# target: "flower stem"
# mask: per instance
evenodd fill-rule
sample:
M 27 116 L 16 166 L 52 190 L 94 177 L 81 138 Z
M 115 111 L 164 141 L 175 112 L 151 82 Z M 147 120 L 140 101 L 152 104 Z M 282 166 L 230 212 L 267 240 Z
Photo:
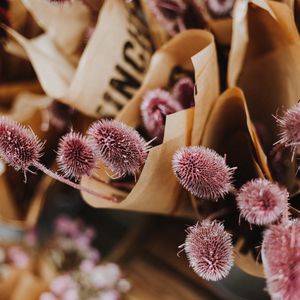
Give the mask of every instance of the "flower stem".
M 105 195 L 102 194 L 89 189 L 89 188 L 84 187 L 69 180 L 50 170 L 40 163 L 38 162 L 37 161 L 34 165 L 35 167 L 43 172 L 47 175 L 73 188 L 90 194 L 97 197 L 114 202 L 119 202 L 117 198 Z

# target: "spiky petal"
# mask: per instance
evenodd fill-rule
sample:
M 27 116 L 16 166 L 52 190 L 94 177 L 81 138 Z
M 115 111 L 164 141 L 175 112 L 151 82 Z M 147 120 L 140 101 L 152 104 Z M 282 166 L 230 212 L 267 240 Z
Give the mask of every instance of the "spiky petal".
M 140 171 L 146 160 L 148 150 L 148 146 L 146 142 L 136 130 L 116 120 L 100 120 L 95 122 L 94 122 L 88 130 L 88 134 L 91 138 L 91 141 L 97 157 L 103 161 L 113 172 L 120 176 L 127 174 L 135 175 Z
M 216 221 L 211 221 L 205 220 L 193 226 L 189 227 L 187 231 L 187 235 L 184 246 L 190 265 L 199 276 L 207 280 L 217 281 L 227 276 L 233 264 L 233 248 L 231 235 L 224 230 L 224 226 L 220 223 Z
M 267 288 L 273 300 L 299 300 L 300 282 L 300 220 L 293 220 L 277 225 L 271 225 L 269 229 L 265 232 L 262 247 L 262 259 L 265 273 L 267 280 Z
M 147 92 L 143 97 L 143 101 L 141 105 L 141 112 L 144 125 L 147 131 L 152 138 L 156 137 L 158 141 L 162 142 L 163 138 L 165 125 L 166 116 L 173 113 L 183 109 L 180 103 L 173 98 L 167 91 L 160 89 L 156 89 Z
M 188 77 L 183 77 L 176 82 L 173 89 L 173 94 L 176 99 L 181 103 L 184 108 L 188 108 L 194 106 L 194 84 L 192 80 Z
M 224 17 L 229 16 L 232 11 L 235 1 L 236 0 L 206 0 L 206 5 L 209 12 L 213 17 Z
M 296 105 L 289 109 L 284 113 L 282 117 L 277 117 L 276 119 L 279 126 L 280 132 L 280 138 L 279 143 L 280 143 L 287 147 L 288 146 L 293 146 L 291 147 L 299 146 L 300 142 L 300 103 L 297 103 Z
M 89 176 L 94 168 L 96 164 L 96 160 L 93 149 L 89 140 L 80 133 L 70 132 L 61 138 L 58 149 L 57 160 L 59 167 L 60 171 L 64 174 L 65 177 L 73 178 L 78 181 L 83 175 Z
M 190 147 L 186 147 L 179 150 L 174 155 L 172 163 L 174 173 L 184 188 L 194 195 L 200 198 L 209 199 L 216 201 L 220 198 L 222 198 L 233 189 L 232 180 L 234 168 L 228 167 L 225 161 L 226 160 L 213 150 L 200 146 L 192 146 Z
M 25 173 L 29 168 L 29 167 L 37 163 L 42 155 L 43 145 L 39 138 L 35 135 L 33 131 L 29 129 L 14 121 L 8 119 L 4 117 L 0 117 L 0 156 L 6 163 L 10 165 L 17 170 L 23 170 Z
M 278 184 L 269 181 L 265 179 L 255 179 L 243 185 L 240 190 L 236 198 L 237 204 L 243 218 L 245 218 L 249 223 L 259 225 L 267 225 L 279 219 L 282 215 L 282 214 L 288 210 L 288 193 L 285 188 L 278 187 Z

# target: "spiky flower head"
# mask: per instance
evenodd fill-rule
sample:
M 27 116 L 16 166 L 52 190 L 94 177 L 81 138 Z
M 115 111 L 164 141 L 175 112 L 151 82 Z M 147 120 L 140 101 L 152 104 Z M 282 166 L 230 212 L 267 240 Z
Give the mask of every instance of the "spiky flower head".
M 166 30 L 169 35 L 174 36 L 178 30 L 176 28 L 178 24 L 177 23 L 178 20 L 183 18 L 187 6 L 184 0 L 146 0 L 148 6 L 162 27 Z
M 237 204 L 243 218 L 252 224 L 261 225 L 266 225 L 270 224 L 280 218 L 284 212 L 288 211 L 288 193 L 286 189 L 279 187 L 279 185 L 268 180 L 259 178 L 248 182 L 241 187 L 236 198 Z
M 73 178 L 78 181 L 82 176 L 86 175 L 89 176 L 94 168 L 96 164 L 96 160 L 92 146 L 88 138 L 79 133 L 71 132 L 61 138 L 58 149 L 57 157 L 57 161 L 59 166 L 60 171 L 64 174 L 65 177 Z
M 275 225 L 271 225 L 269 229 L 265 232 L 262 247 L 262 259 L 267 282 L 268 291 L 274 300 L 299 300 L 300 280 L 300 220 L 294 220 Z
M 276 119 L 279 126 L 280 132 L 280 138 L 279 143 L 280 143 L 287 147 L 288 146 L 297 147 L 300 143 L 300 103 L 297 103 L 296 105 L 289 109 L 284 113 L 282 117 L 277 117 Z
M 163 139 L 166 117 L 168 115 L 183 109 L 180 103 L 173 98 L 167 91 L 160 89 L 156 89 L 147 92 L 143 97 L 143 101 L 141 105 L 141 112 L 144 125 L 147 131 L 152 138 L 156 137 L 158 141 L 162 141 Z
M 206 0 L 206 5 L 209 12 L 213 17 L 224 17 L 229 16 L 232 11 L 235 1 L 236 0 Z
M 25 174 L 29 167 L 37 163 L 42 155 L 43 144 L 40 140 L 34 133 L 31 129 L 27 128 L 20 124 L 5 117 L 0 117 L 0 156 L 6 163 L 10 165 L 17 170 L 23 170 Z
M 185 147 L 179 150 L 174 154 L 172 164 L 174 173 L 183 187 L 191 193 L 200 198 L 209 199 L 216 201 L 220 198 L 222 198 L 233 189 L 232 180 L 234 168 L 228 167 L 225 161 L 225 159 L 213 150 L 200 146 L 191 146 L 189 147 Z
M 188 77 L 183 77 L 176 82 L 173 89 L 173 94 L 176 99 L 181 103 L 184 108 L 188 108 L 194 106 L 194 84 L 192 80 Z
M 91 138 L 92 145 L 97 157 L 103 161 L 113 172 L 120 176 L 124 176 L 126 174 L 136 175 L 142 168 L 146 159 L 148 151 L 148 146 L 146 142 L 135 129 L 132 128 L 121 122 L 114 120 L 101 120 L 94 122 L 88 130 L 88 134 Z
M 184 246 L 185 251 L 189 261 L 190 265 L 199 276 L 207 280 L 217 281 L 227 276 L 233 264 L 233 248 L 231 235 L 225 231 L 224 226 L 220 222 L 205 220 L 193 226 L 189 227 L 187 231 L 187 235 Z

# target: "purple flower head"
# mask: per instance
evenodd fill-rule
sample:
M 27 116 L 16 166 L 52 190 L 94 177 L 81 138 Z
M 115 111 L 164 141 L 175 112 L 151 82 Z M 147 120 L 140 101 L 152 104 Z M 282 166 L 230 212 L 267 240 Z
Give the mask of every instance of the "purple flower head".
M 189 227 L 187 231 L 187 235 L 184 246 L 190 265 L 199 276 L 207 280 L 217 281 L 227 276 L 233 264 L 233 248 L 231 235 L 224 230 L 224 226 L 220 223 L 216 221 L 211 221 L 205 220 L 193 226 Z
M 284 113 L 282 117 L 277 117 L 276 119 L 279 126 L 280 132 L 280 138 L 279 143 L 280 143 L 287 147 L 288 146 L 292 146 L 293 148 L 299 145 L 300 143 L 300 103 L 297 103 L 296 105 L 289 109 Z
M 233 189 L 232 180 L 234 168 L 231 168 L 226 165 L 225 159 L 213 150 L 200 146 L 192 146 L 183 148 L 177 151 L 173 157 L 172 163 L 174 172 L 179 181 L 184 188 L 194 195 L 200 198 L 209 199 L 216 201 L 220 198 L 224 198 L 225 195 Z
M 136 175 L 140 171 L 144 164 L 147 156 L 148 146 L 146 142 L 139 134 L 136 130 L 118 121 L 112 120 L 100 120 L 93 123 L 89 129 L 88 134 L 91 138 L 95 152 L 98 158 L 103 160 L 106 165 L 114 172 L 118 175 L 121 176 L 128 174 Z
M 70 132 L 61 138 L 59 145 L 57 159 L 60 171 L 67 177 L 74 178 L 78 180 L 84 175 L 89 176 L 94 168 L 96 164 L 96 160 L 92 146 L 88 139 L 79 133 Z
M 287 211 L 288 207 L 288 193 L 285 189 L 281 188 L 275 183 L 273 183 L 265 179 L 255 179 L 243 185 L 240 190 L 236 198 L 238 207 L 240 210 L 242 217 L 246 219 L 249 223 L 259 225 L 267 225 L 277 220 L 283 213 Z
M 15 170 L 23 170 L 24 174 L 27 170 L 28 172 L 29 167 L 37 163 L 38 163 L 40 157 L 42 156 L 43 144 L 30 128 L 26 128 L 16 122 L 8 119 L 4 117 L 0 117 L 0 157 L 8 164 L 15 168 Z
M 269 229 L 265 232 L 262 247 L 262 257 L 265 275 L 266 275 L 268 292 L 269 292 L 273 300 L 299 300 L 300 280 L 300 220 L 293 220 L 277 225 L 271 225 Z
M 232 11 L 235 1 L 236 0 L 206 0 L 206 5 L 209 12 L 213 17 L 225 17 L 229 16 Z
M 152 12 L 161 26 L 165 29 L 170 36 L 174 36 L 177 32 L 178 22 L 183 20 L 183 16 L 186 10 L 187 6 L 184 0 L 147 0 L 148 7 Z
M 174 96 L 182 105 L 185 108 L 193 107 L 195 105 L 194 100 L 194 84 L 192 80 L 188 77 L 183 77 L 176 82 L 173 89 L 173 94 Z
M 156 89 L 147 92 L 143 98 L 143 101 L 141 105 L 141 112 L 144 125 L 147 131 L 152 138 L 156 137 L 160 143 L 163 139 L 166 117 L 168 115 L 176 112 L 183 109 L 180 103 L 174 99 L 167 91 L 160 89 Z

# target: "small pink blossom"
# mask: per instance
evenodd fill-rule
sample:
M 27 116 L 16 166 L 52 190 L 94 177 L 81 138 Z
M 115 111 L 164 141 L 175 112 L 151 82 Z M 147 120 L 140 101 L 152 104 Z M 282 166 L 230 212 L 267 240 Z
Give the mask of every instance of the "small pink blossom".
M 232 180 L 234 168 L 228 167 L 225 161 L 226 160 L 213 150 L 200 146 L 192 146 L 183 148 L 177 151 L 173 157 L 172 165 L 174 173 L 183 187 L 191 193 L 199 198 L 210 199 L 214 201 L 224 197 L 227 193 L 233 190 Z
M 173 88 L 173 94 L 175 98 L 179 101 L 184 108 L 188 108 L 193 106 L 195 105 L 194 100 L 194 84 L 192 80 L 188 77 L 183 77 L 176 82 Z
M 39 298 L 39 300 L 59 300 L 55 295 L 49 292 L 44 292 L 44 294 L 43 292 Z
M 98 158 L 103 160 L 104 163 L 114 172 L 119 176 L 123 176 L 127 174 L 134 175 L 140 172 L 145 162 L 148 151 L 148 145 L 136 130 L 130 127 L 125 124 L 115 120 L 100 120 L 93 123 L 89 129 L 88 134 L 91 138 L 93 146 Z
M 21 268 L 26 268 L 29 266 L 30 260 L 28 254 L 26 253 L 20 248 L 16 246 L 12 246 L 14 247 L 9 248 L 7 253 L 8 257 L 10 260 L 16 267 Z
M 235 1 L 236 0 L 206 0 L 206 5 L 208 9 L 208 10 L 213 17 L 224 17 L 229 16 L 232 11 Z
M 83 260 L 80 264 L 79 269 L 83 272 L 88 273 L 92 271 L 95 267 L 95 263 L 94 261 L 89 259 L 87 259 Z
M 108 291 L 107 291 L 101 294 L 101 300 L 120 300 L 121 298 L 121 296 L 119 292 L 114 290 L 110 290 Z
M 236 200 L 241 213 L 241 216 L 246 219 L 249 223 L 259 225 L 266 225 L 271 223 L 277 220 L 282 214 L 288 210 L 288 193 L 285 188 L 281 188 L 275 183 L 273 183 L 265 179 L 255 179 L 243 185 L 238 193 Z
M 152 139 L 156 137 L 159 142 L 162 142 L 164 134 L 165 123 L 167 115 L 174 113 L 183 109 L 180 103 L 173 98 L 167 91 L 160 89 L 156 89 L 147 92 L 143 97 L 143 101 L 141 105 L 141 112 L 144 125 L 147 131 Z
M 205 220 L 193 226 L 188 228 L 186 240 L 184 246 L 185 251 L 191 266 L 198 275 L 206 280 L 217 281 L 227 276 L 233 264 L 233 248 L 231 235 L 224 230 L 224 226 L 220 223 L 216 221 L 211 221 Z

